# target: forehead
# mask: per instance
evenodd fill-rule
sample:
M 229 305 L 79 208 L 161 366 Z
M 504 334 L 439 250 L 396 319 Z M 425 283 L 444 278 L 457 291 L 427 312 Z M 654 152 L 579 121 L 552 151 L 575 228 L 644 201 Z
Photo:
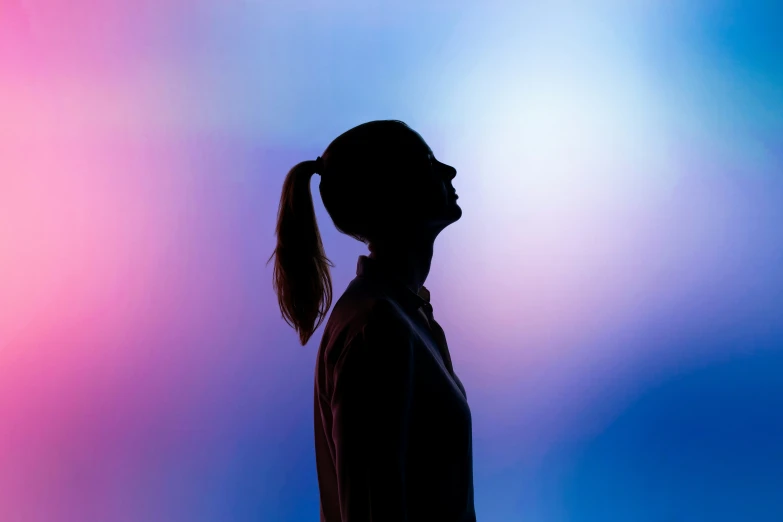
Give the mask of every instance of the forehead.
M 432 151 L 424 139 L 414 130 L 407 128 L 403 134 L 405 144 L 410 147 L 410 151 L 417 155 L 420 154 L 427 155 L 431 155 Z

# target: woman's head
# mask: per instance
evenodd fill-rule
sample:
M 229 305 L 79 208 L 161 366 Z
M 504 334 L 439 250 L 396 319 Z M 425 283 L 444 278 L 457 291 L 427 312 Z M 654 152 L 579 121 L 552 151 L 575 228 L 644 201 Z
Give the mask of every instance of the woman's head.
M 338 230 L 369 245 L 383 243 L 401 244 L 409 240 L 433 240 L 443 229 L 460 218 L 462 213 L 450 181 L 456 176 L 456 169 L 436 160 L 426 142 L 403 122 L 391 120 L 369 122 L 353 128 L 334 139 L 322 154 L 321 162 L 305 161 L 292 168 L 285 180 L 278 213 L 276 259 L 274 273 L 274 282 L 283 318 L 297 330 L 303 346 L 327 314 L 333 294 L 328 266 L 333 266 L 325 256 L 316 221 L 310 190 L 310 179 L 317 169 L 322 177 L 319 187 L 324 205 Z

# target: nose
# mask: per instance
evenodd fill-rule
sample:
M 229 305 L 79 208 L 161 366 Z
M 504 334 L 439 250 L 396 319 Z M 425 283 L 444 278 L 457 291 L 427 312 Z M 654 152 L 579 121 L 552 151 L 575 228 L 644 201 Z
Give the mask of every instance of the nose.
M 442 172 L 446 179 L 450 181 L 456 177 L 457 172 L 455 168 L 449 165 L 441 163 L 441 168 Z

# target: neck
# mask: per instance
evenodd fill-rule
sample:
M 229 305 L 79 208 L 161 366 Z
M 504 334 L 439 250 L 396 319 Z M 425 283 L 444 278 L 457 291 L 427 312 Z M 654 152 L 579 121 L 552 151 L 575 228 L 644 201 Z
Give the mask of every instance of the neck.
M 378 243 L 371 243 L 369 257 L 379 262 L 388 271 L 399 279 L 414 292 L 418 292 L 423 285 L 430 271 L 434 245 L 434 238 L 419 238 L 414 240 L 400 241 L 389 241 Z

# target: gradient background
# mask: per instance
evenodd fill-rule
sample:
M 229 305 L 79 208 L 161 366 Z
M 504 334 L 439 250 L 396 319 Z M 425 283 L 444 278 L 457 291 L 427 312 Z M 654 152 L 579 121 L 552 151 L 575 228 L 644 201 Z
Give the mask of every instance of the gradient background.
M 313 368 L 321 328 L 306 348 L 281 318 L 271 284 L 275 218 L 283 179 L 292 164 L 316 157 L 340 133 L 366 120 L 402 118 L 423 135 L 439 159 L 457 167 L 463 219 L 439 237 L 428 286 L 473 410 L 476 508 L 480 521 L 605 522 L 783 521 L 783 9 L 778 2 L 735 0 L 548 2 L 167 0 L 0 0 L 0 521 L 5 522 L 315 521 L 319 513 L 312 433 Z M 337 296 L 353 277 L 363 245 L 336 232 L 315 190 L 316 206 Z

